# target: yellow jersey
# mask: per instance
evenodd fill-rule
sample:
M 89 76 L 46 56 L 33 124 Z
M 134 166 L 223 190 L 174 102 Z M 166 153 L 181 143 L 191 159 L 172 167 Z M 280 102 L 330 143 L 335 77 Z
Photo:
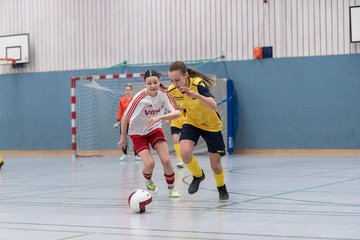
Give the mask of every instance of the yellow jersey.
M 184 109 L 182 116 L 183 116 L 183 124 L 189 124 L 196 127 L 206 131 L 215 132 L 221 131 L 222 127 L 222 122 L 220 116 L 216 110 L 211 109 L 205 105 L 199 100 L 197 98 L 193 98 L 185 94 L 180 92 L 172 83 L 168 88 L 168 92 L 173 98 L 176 102 L 176 104 L 181 105 Z M 202 79 L 198 77 L 190 77 L 189 80 L 190 84 L 189 89 L 202 95 L 208 97 L 213 97 L 209 90 Z

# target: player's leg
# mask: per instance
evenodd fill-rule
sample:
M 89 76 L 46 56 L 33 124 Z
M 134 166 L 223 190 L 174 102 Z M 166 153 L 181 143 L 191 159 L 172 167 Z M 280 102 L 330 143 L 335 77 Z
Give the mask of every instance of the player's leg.
M 174 149 L 177 157 L 179 161 L 178 160 L 177 167 L 180 168 L 184 168 L 185 165 L 183 160 L 181 156 L 180 147 L 180 139 L 181 129 L 176 127 L 171 127 L 171 132 L 174 145 Z M 196 157 L 193 154 L 191 160 L 197 161 Z
M 159 157 L 163 167 L 165 180 L 168 186 L 169 192 L 170 197 L 175 198 L 180 196 L 180 195 L 177 191 L 174 186 L 175 179 L 175 175 L 172 163 L 170 157 L 168 146 L 165 140 L 165 137 L 162 131 L 162 130 L 158 131 L 154 131 L 156 132 L 151 136 L 151 141 L 150 139 L 151 144 L 156 151 Z
M 152 179 L 153 171 L 155 164 L 154 158 L 153 157 L 149 148 L 149 142 L 145 136 L 135 135 L 130 136 L 134 147 L 138 153 L 143 163 L 143 175 L 146 180 L 146 184 L 147 188 L 150 192 L 154 194 L 157 192 L 157 188 L 155 184 Z
M 156 151 L 159 157 L 162 164 L 164 170 L 164 174 L 168 175 L 173 173 L 174 172 L 172 163 L 170 159 L 170 156 L 167 143 L 164 141 L 157 141 L 154 146 L 154 148 Z
M 193 155 L 193 151 L 194 147 L 199 139 L 200 133 L 197 128 L 188 124 L 184 124 L 180 136 L 180 150 L 182 158 L 186 166 L 193 175 L 193 181 L 189 186 L 188 191 L 191 195 L 197 192 L 201 181 L 205 180 L 205 175 L 199 164 L 197 160 Z
M 178 161 L 177 166 L 178 168 L 182 168 L 184 167 L 184 163 L 181 156 L 180 151 L 180 149 L 179 138 L 182 126 L 184 121 L 184 117 L 180 117 L 170 121 L 170 128 L 173 142 L 174 148 Z
M 221 131 L 217 132 L 214 132 L 202 131 L 202 136 L 204 139 L 207 145 L 209 154 L 210 164 L 213 171 L 213 174 L 219 194 L 219 199 L 222 200 L 226 200 L 230 197 L 225 184 L 224 169 L 222 165 L 221 158 L 223 156 L 226 154 L 225 147 Z
M 143 162 L 144 166 L 143 167 L 143 175 L 146 180 L 146 184 L 147 188 L 150 192 L 154 194 L 157 192 L 157 188 L 155 184 L 152 179 L 153 171 L 155 164 L 154 158 L 153 157 L 150 151 L 150 149 L 144 149 L 139 152 L 139 156 Z
M 180 151 L 180 145 L 179 141 L 180 137 L 180 133 L 181 129 L 180 128 L 171 126 L 171 132 L 174 148 L 178 161 L 177 166 L 179 168 L 184 168 L 184 163 L 181 156 Z

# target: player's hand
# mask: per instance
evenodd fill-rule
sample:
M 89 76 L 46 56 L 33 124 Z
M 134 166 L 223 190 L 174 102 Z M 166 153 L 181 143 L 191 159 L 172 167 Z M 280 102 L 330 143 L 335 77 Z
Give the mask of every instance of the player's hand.
M 113 126 L 114 128 L 118 128 L 120 126 L 121 122 L 120 121 L 116 122 Z
M 188 91 L 190 91 L 190 89 L 184 86 L 180 86 L 182 87 L 179 87 L 179 91 L 182 93 L 187 94 Z
M 184 107 L 180 104 L 177 104 L 177 109 L 181 111 L 184 111 Z
M 192 97 L 197 98 L 197 93 L 189 89 L 188 87 L 183 86 L 179 88 L 180 91 L 188 96 Z
M 170 120 L 165 120 L 165 123 L 168 125 L 170 125 Z
M 127 144 L 126 137 L 125 139 L 121 138 L 119 142 L 116 144 L 120 147 L 119 148 L 123 149 L 126 145 Z

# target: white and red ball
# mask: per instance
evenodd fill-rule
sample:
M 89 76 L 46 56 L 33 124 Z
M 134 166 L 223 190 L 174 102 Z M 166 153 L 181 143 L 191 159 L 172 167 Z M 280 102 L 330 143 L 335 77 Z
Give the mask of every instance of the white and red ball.
M 134 212 L 141 213 L 148 211 L 152 203 L 152 198 L 151 194 L 147 191 L 143 189 L 135 189 L 130 195 L 128 199 L 128 204 Z

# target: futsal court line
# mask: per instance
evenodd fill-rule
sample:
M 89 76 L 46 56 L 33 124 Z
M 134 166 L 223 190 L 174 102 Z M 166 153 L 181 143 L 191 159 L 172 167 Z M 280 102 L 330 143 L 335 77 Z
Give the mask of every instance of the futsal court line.
M 263 209 L 241 208 L 230 208 L 228 207 L 224 209 L 223 208 L 219 208 L 199 207 L 192 209 L 185 209 L 170 207 L 152 207 L 153 209 L 160 210 L 158 209 L 165 210 L 172 210 L 177 212 L 183 210 L 187 210 L 185 211 L 191 210 L 199 212 L 208 212 L 210 211 L 215 212 L 219 212 L 223 213 L 226 212 L 228 213 L 239 212 L 255 214 L 260 213 L 266 214 L 287 215 L 292 215 L 294 216 L 301 215 L 310 216 L 308 215 L 315 216 L 319 216 L 352 217 L 356 217 L 356 218 L 360 217 L 360 213 L 341 212 L 331 211 L 312 211 L 290 210 L 283 210 Z
M 235 203 L 229 203 L 222 206 L 220 207 L 227 207 L 233 205 L 244 203 L 253 203 L 253 201 L 261 200 L 266 199 L 274 199 L 290 201 L 296 202 L 309 203 L 325 206 L 340 206 L 359 207 L 360 205 L 360 204 L 342 203 L 333 202 L 317 201 L 311 200 L 297 199 L 281 197 L 276 197 L 276 196 L 297 192 L 296 190 L 292 192 L 290 192 L 277 194 L 265 196 L 258 195 L 248 194 L 233 192 L 229 191 L 230 194 L 235 195 L 239 195 L 257 197 L 252 199 L 246 200 L 242 200 Z M 282 203 L 284 205 L 288 203 Z
M 342 181 L 339 181 L 312 187 L 295 190 L 271 195 L 264 196 L 260 195 L 255 195 L 239 193 L 230 191 L 231 194 L 234 194 L 246 196 L 257 197 L 252 199 L 241 201 L 237 203 L 244 202 L 250 202 L 268 198 L 278 199 L 285 200 L 303 202 L 307 202 L 321 204 L 341 205 L 346 206 L 360 206 L 359 204 L 349 204 L 329 202 L 319 201 L 302 200 L 287 198 L 276 198 L 276 196 L 286 195 L 287 194 L 299 192 L 322 187 L 342 183 L 357 180 L 359 180 L 360 178 L 355 178 L 346 180 Z M 6 198 L 2 198 L 1 200 L 6 200 L 10 199 L 12 200 L 15 198 L 37 197 L 61 193 L 72 192 L 74 189 L 66 189 L 66 190 L 51 192 L 35 194 L 19 196 L 10 196 Z M 78 191 L 87 190 L 97 188 L 102 188 L 112 186 L 117 187 L 117 184 L 113 184 L 111 185 L 104 185 L 101 186 L 97 185 L 95 186 L 79 187 Z M 183 184 L 190 185 L 184 180 L 188 177 L 192 177 L 190 175 L 183 177 Z M 215 191 L 213 190 L 201 187 L 199 188 L 212 191 Z M 224 207 L 228 206 L 230 205 L 225 203 Z M 49 187 L 50 191 L 54 188 Z M 231 205 L 235 204 L 233 203 L 229 204 Z M 44 203 L 43 206 L 47 206 Z M 48 189 L 43 189 L 46 190 Z
M 33 228 L 27 228 L 9 227 L 1 227 L 0 225 L 0 229 L 7 230 L 17 230 L 21 231 L 38 232 L 44 232 L 61 233 L 76 233 L 77 235 L 71 237 L 67 237 L 59 239 L 56 240 L 66 239 L 69 239 L 81 237 L 92 234 L 92 233 L 80 231 L 64 230 L 41 229 Z M 28 225 L 30 225 L 29 223 Z
M 81 234 L 72 237 L 58 238 L 57 240 L 75 239 L 82 236 L 91 235 L 104 235 L 125 236 L 132 237 L 130 236 L 150 237 L 154 237 L 154 239 L 163 238 L 182 239 L 217 240 L 226 238 L 219 238 L 222 237 L 248 237 L 265 238 L 273 237 L 271 238 L 294 239 L 321 240 L 359 240 L 354 238 L 340 238 L 312 236 L 281 235 L 269 234 L 257 234 L 247 233 L 227 232 L 205 231 L 183 230 L 178 230 L 168 229 L 170 230 L 151 228 L 153 229 L 141 228 L 119 227 L 84 225 L 57 224 L 41 223 L 10 222 L 1 222 L 0 220 L 0 224 L 10 224 L 35 226 L 54 227 L 80 228 L 103 229 L 102 231 L 82 231 L 60 230 L 50 230 L 42 229 L 42 230 L 27 228 L 6 228 L 0 227 L 0 229 L 10 229 L 32 231 L 57 232 L 62 233 L 70 233 L 68 232 L 81 233 Z M 145 231 L 149 232 L 158 233 L 159 234 L 140 234 L 114 233 L 104 232 L 105 228 L 106 230 L 123 231 L 138 231 L 142 232 Z M 213 237 L 195 237 L 190 235 L 195 233 L 196 235 L 203 234 L 207 236 L 210 235 L 216 235 Z M 160 233 L 172 233 L 169 235 L 160 235 Z M 190 236 L 179 236 L 179 234 L 187 234 Z
M 323 187 L 328 186 L 334 185 L 342 183 L 349 182 L 356 180 L 359 180 L 360 178 L 352 178 L 346 180 L 334 182 L 332 183 L 324 184 L 316 186 L 305 188 L 285 192 L 271 195 L 248 200 L 243 201 L 246 202 L 254 201 L 265 198 L 271 198 L 283 195 L 291 194 L 292 193 L 303 192 L 310 189 L 314 189 Z M 334 204 L 344 205 L 355 206 L 360 206 L 359 204 L 349 204 L 331 203 Z
M 275 199 L 291 201 L 300 202 L 315 203 L 318 205 L 323 205 L 344 206 L 348 206 L 359 207 L 360 205 L 360 204 L 342 203 L 321 201 L 303 200 L 289 198 L 285 198 L 277 197 L 278 196 L 290 194 L 292 193 L 303 192 L 310 189 L 320 188 L 325 186 L 329 186 L 341 183 L 352 181 L 359 180 L 360 178 L 352 178 L 346 180 L 325 184 L 320 185 L 306 188 L 290 191 L 288 191 L 276 194 L 269 195 L 263 196 L 265 195 L 259 195 L 247 194 L 236 192 L 230 191 L 228 192 L 232 195 L 240 195 L 244 196 L 255 197 L 255 198 L 247 200 L 243 200 L 235 202 L 232 202 L 226 203 L 221 206 L 217 206 L 216 208 L 222 208 L 243 203 L 247 203 L 259 200 L 271 198 L 269 199 Z M 183 182 L 188 185 L 190 184 L 186 182 L 186 178 L 191 177 L 191 175 L 190 175 L 183 177 Z M 208 188 L 200 187 L 200 189 L 211 191 L 215 191 L 213 190 Z
M 62 193 L 73 192 L 74 188 L 78 191 L 88 190 L 95 189 L 106 189 L 118 188 L 122 186 L 128 186 L 130 182 L 130 184 L 132 184 L 140 181 L 139 179 L 135 179 L 132 181 L 127 181 L 122 183 L 124 184 L 119 184 L 113 183 L 109 185 L 110 184 L 104 184 L 101 182 L 103 184 L 92 183 L 81 185 L 72 186 L 70 185 L 62 185 L 61 187 L 52 185 L 42 186 L 31 186 L 33 189 L 26 191 L 25 192 L 26 192 L 30 193 L 36 191 L 43 191 L 52 190 L 55 188 L 65 188 L 62 190 L 60 190 L 42 193 L 33 194 L 25 195 L 17 195 L 17 193 L 22 194 L 20 193 L 25 193 L 22 191 L 16 192 L 15 194 L 9 193 L 7 193 L 6 197 L 0 198 L 0 200 L 4 200 L 20 198 L 27 197 L 37 197 L 49 195 Z M 12 185 L 2 185 L 7 187 Z M 16 187 L 19 185 L 14 185 L 12 186 Z M 29 187 L 29 186 L 25 186 L 24 188 Z
M 323 175 L 324 174 L 332 173 L 341 171 L 348 170 L 360 169 L 360 167 L 350 167 L 352 168 L 348 167 L 350 168 L 335 169 L 337 170 L 326 171 L 312 174 L 304 175 L 303 175 L 304 177 L 311 176 Z
M 335 211 L 311 211 L 289 210 L 279 210 L 265 209 L 243 208 L 228 208 L 235 204 L 243 203 L 241 202 L 236 202 L 230 205 L 228 203 L 224 209 L 223 206 L 219 206 L 211 208 L 207 207 L 182 207 L 169 205 L 153 206 L 152 209 L 157 210 L 167 210 L 179 212 L 180 211 L 184 212 L 188 211 L 195 212 L 193 211 L 200 212 L 206 211 L 219 212 L 245 212 L 254 214 L 257 213 L 275 214 L 298 215 L 326 216 L 332 216 L 355 217 L 359 217 L 360 213 L 355 213 Z M 70 208 L 80 208 L 87 209 L 85 208 L 98 209 L 129 209 L 127 204 L 122 205 L 118 205 L 104 204 L 100 206 L 96 204 L 34 204 L 11 204 L 2 204 L 0 205 L 17 206 L 37 207 L 40 206 L 65 207 Z M 282 205 L 288 205 L 287 203 Z

